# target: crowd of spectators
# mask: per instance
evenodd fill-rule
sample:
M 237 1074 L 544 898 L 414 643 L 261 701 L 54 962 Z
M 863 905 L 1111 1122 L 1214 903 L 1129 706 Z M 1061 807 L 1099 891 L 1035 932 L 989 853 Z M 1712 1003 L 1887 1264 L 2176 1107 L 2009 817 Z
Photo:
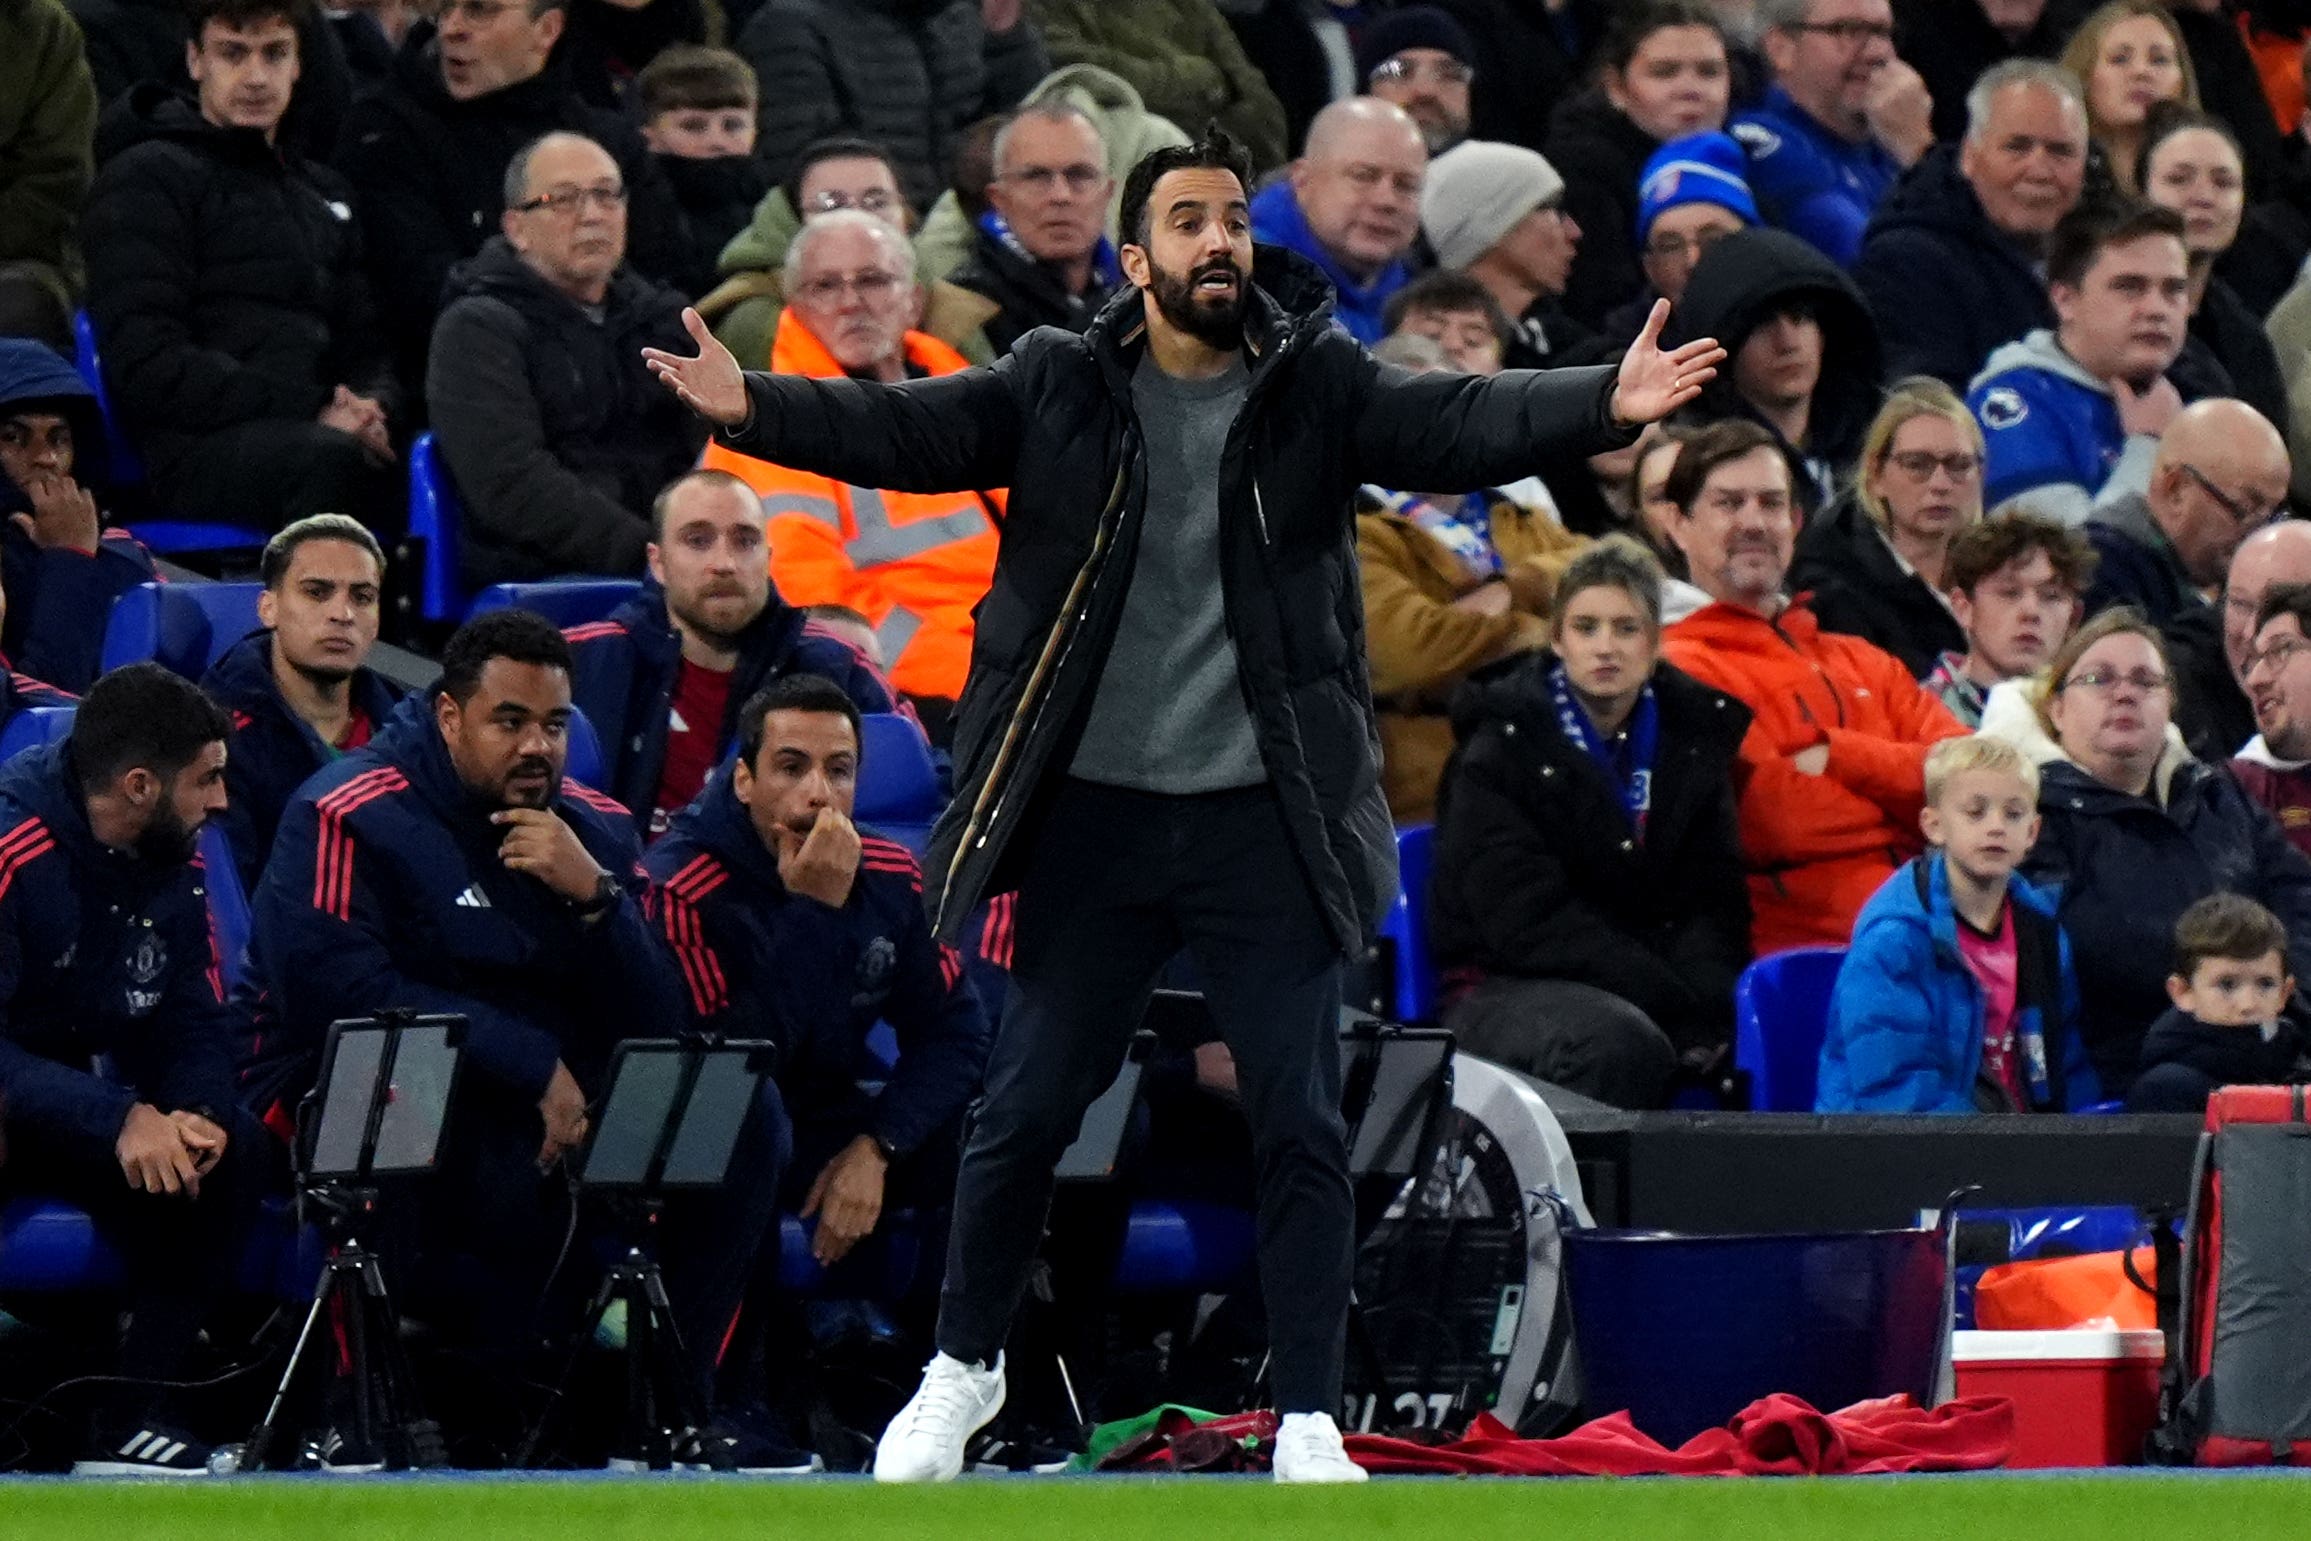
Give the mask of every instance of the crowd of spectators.
M 1447 1022 L 1470 1051 L 1628 1108 L 1724 1082 L 1741 968 L 1790 946 L 1853 947 L 1822 1060 L 1824 1108 L 2052 1112 L 2101 1098 L 2177 1107 L 2229 1072 L 2200 972 L 2280 954 L 2283 1014 L 2311 942 L 2311 525 L 2293 519 L 2311 482 L 2311 8 L 2272 0 L 447 0 L 0 0 L 0 713 L 89 694 L 70 740 L 0 774 L 8 1166 L 78 1194 L 113 1160 L 145 1194 L 198 1192 L 203 1222 L 167 1232 L 191 1256 L 231 1232 L 332 1020 L 398 1004 L 467 1014 L 482 1096 L 453 1154 L 466 1202 L 428 1207 L 419 1289 L 483 1355 L 520 1347 L 561 1218 L 536 1170 L 581 1140 L 615 1020 L 754 1030 L 805 1046 L 750 1121 L 751 1181 L 669 1219 L 670 1279 L 693 1348 L 720 1343 L 778 1208 L 813 1214 L 827 1262 L 871 1232 L 889 1193 L 931 1193 L 990 1049 L 1010 912 L 994 897 L 973 959 L 931 938 L 908 848 L 851 825 L 865 713 L 901 713 L 945 750 L 1007 514 L 1004 487 L 928 493 L 899 465 L 872 487 L 776 465 L 715 438 L 642 363 L 711 329 L 749 369 L 940 394 L 1044 327 L 1132 336 L 1120 185 L 1143 154 L 1224 127 L 1256 165 L 1248 206 L 1267 284 L 1323 279 L 1334 322 L 1395 369 L 1476 376 L 1615 360 L 1668 302 L 1665 344 L 1713 336 L 1728 355 L 1702 399 L 1613 454 L 1541 460 L 1475 494 L 1367 484 L 1350 507 L 1363 608 L 1339 622 L 1378 706 L 1382 786 L 1398 823 L 1436 822 L 1431 921 Z M 420 433 L 463 508 L 455 561 L 464 588 L 577 574 L 642 580 L 635 599 L 564 636 L 526 612 L 471 623 L 447 642 L 442 685 L 407 696 L 371 668 Z M 125 525 L 144 515 L 264 530 L 260 622 L 192 691 L 149 669 L 98 679 L 107 607 L 155 568 Z M 189 830 L 214 817 L 255 907 L 248 997 L 229 1002 L 181 924 Z M 700 1461 L 765 1470 L 808 1462 L 702 1352 Z M 125 1373 L 171 1374 L 205 1301 L 161 1290 L 146 1270 Z M 61 1002 L 103 988 L 123 1085 L 62 1065 Z M 132 1467 L 184 1436 L 143 1403 L 107 1417 L 99 1454 Z M 855 1092 L 862 1041 L 879 1017 L 898 1031 L 900 1070 L 877 1098 Z M 159 952 L 100 938 L 97 898 L 121 884 Z M 573 710 L 603 747 L 600 791 L 561 777 Z M 254 1012 L 236 1092 L 220 1022 Z M 1196 1082 L 1232 1080 L 1200 1044 Z

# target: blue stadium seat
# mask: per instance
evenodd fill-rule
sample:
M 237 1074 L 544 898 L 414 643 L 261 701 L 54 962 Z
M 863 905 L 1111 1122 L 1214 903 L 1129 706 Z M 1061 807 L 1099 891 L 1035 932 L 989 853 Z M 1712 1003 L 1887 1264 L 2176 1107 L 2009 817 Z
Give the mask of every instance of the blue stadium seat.
M 228 838 L 220 823 L 213 820 L 204 823 L 198 834 L 199 855 L 204 867 L 203 887 L 225 986 L 228 992 L 240 983 L 244 970 L 246 949 L 251 927 L 250 908 Z
M 573 707 L 568 736 L 565 775 L 597 790 L 603 789 L 606 763 L 597 734 L 582 709 Z
M 73 705 L 28 708 L 13 714 L 0 730 L 0 761 L 5 761 L 24 751 L 61 740 L 69 735 L 76 710 Z
M 1831 996 L 1845 952 L 1843 948 L 1816 947 L 1787 950 L 1757 959 L 1744 971 L 1736 985 L 1735 1065 L 1750 1074 L 1752 1108 L 1759 1111 L 1812 1111 L 1814 1104 L 1819 1062 Z
M 529 583 L 494 584 L 476 595 L 465 613 L 468 619 L 496 609 L 517 608 L 532 610 L 564 629 L 608 618 L 609 614 L 642 590 L 639 580 L 621 579 L 571 578 Z
M 1433 1021 L 1439 1008 L 1441 993 L 1438 976 L 1427 942 L 1427 893 L 1432 861 L 1434 825 L 1420 824 L 1398 828 L 1397 838 L 1400 884 L 1398 896 L 1380 925 L 1379 935 L 1391 944 L 1393 981 L 1392 1009 L 1399 1020 L 1408 1023 Z
M 94 394 L 106 441 L 105 475 L 114 491 L 143 493 L 148 490 L 148 474 L 118 421 L 105 380 L 93 325 L 86 311 L 76 311 L 73 319 L 76 349 L 75 367 Z M 171 519 L 151 519 L 128 524 L 127 529 L 152 551 L 163 554 L 261 549 L 267 538 L 265 531 L 245 526 Z
M 196 682 L 221 655 L 259 625 L 256 602 L 263 589 L 259 583 L 146 583 L 121 593 L 109 614 L 100 666 L 107 671 L 127 663 L 151 659 Z
M 438 452 L 434 436 L 430 431 L 419 434 L 410 447 L 408 530 L 411 537 L 422 542 L 420 585 L 420 614 L 426 621 L 454 623 L 463 618 L 467 601 L 460 574 L 459 532 L 462 522 L 462 504 Z
M 860 774 L 854 811 L 856 820 L 905 845 L 921 857 L 943 805 L 937 771 L 918 723 L 898 713 L 877 713 L 863 717 Z
M 120 1256 L 84 1210 L 56 1199 L 25 1194 L 0 1202 L 0 1296 L 115 1290 L 126 1280 Z M 311 1294 L 321 1266 L 323 1243 L 318 1229 L 299 1230 L 286 1200 L 267 1199 L 243 1249 L 236 1283 L 246 1294 L 275 1299 L 294 1299 Z
M 1113 1283 L 1121 1293 L 1145 1295 L 1175 1292 L 1213 1293 L 1227 1289 L 1249 1269 L 1256 1249 L 1255 1218 L 1250 1211 L 1205 1202 L 1143 1199 L 1134 1203 Z

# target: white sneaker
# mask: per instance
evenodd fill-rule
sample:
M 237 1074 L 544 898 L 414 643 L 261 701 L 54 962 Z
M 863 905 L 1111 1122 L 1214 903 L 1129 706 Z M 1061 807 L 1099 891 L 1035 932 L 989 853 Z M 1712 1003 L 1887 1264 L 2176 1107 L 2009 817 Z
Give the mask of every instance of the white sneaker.
M 1285 1414 L 1277 1433 L 1273 1461 L 1273 1478 L 1279 1483 L 1358 1483 L 1368 1481 L 1369 1473 L 1352 1461 L 1345 1451 L 1341 1435 L 1331 1415 L 1319 1412 Z
M 1003 1356 L 999 1353 L 992 1369 L 966 1364 L 941 1352 L 928 1364 L 917 1392 L 890 1422 L 878 1444 L 872 1473 L 879 1483 L 951 1481 L 962 1472 L 967 1440 L 1000 1412 L 1006 1397 Z

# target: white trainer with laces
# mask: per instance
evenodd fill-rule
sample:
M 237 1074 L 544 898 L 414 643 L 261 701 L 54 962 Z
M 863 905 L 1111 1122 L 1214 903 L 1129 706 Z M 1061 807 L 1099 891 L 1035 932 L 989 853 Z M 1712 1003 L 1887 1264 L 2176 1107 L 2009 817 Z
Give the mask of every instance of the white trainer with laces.
M 1006 1397 L 1003 1356 L 999 1353 L 992 1369 L 959 1361 L 941 1351 L 927 1366 L 919 1389 L 891 1421 L 877 1445 L 873 1471 L 877 1482 L 941 1482 L 955 1479 L 963 1469 L 967 1441 L 999 1413 Z
M 1272 1473 L 1277 1483 L 1358 1483 L 1368 1481 L 1369 1474 L 1347 1455 L 1339 1430 L 1329 1413 L 1290 1413 L 1283 1416 L 1275 1441 Z

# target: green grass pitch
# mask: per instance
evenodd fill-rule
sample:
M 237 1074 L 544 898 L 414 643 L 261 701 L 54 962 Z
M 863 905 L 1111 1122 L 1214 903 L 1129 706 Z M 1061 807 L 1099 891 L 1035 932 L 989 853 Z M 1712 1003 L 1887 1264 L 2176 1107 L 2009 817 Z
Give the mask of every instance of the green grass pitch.
M 602 1481 L 266 1479 L 153 1485 L 33 1481 L 0 1484 L 0 1535 L 110 1541 L 326 1541 L 351 1537 L 446 1541 L 606 1541 L 628 1537 L 643 1541 L 835 1541 L 868 1536 L 1098 1541 L 1434 1537 L 1465 1541 L 1612 1537 L 1643 1541 L 1839 1538 L 2095 1537 L 2173 1535 L 2302 1536 L 2311 1478 L 2164 1475 L 1795 1480 L 1778 1479 L 1577 1481 L 1393 1480 L 1355 1489 L 1283 1490 L 1254 1479 L 989 1479 L 935 1489 L 879 1489 L 863 1481 L 767 1482 L 727 1480 Z

